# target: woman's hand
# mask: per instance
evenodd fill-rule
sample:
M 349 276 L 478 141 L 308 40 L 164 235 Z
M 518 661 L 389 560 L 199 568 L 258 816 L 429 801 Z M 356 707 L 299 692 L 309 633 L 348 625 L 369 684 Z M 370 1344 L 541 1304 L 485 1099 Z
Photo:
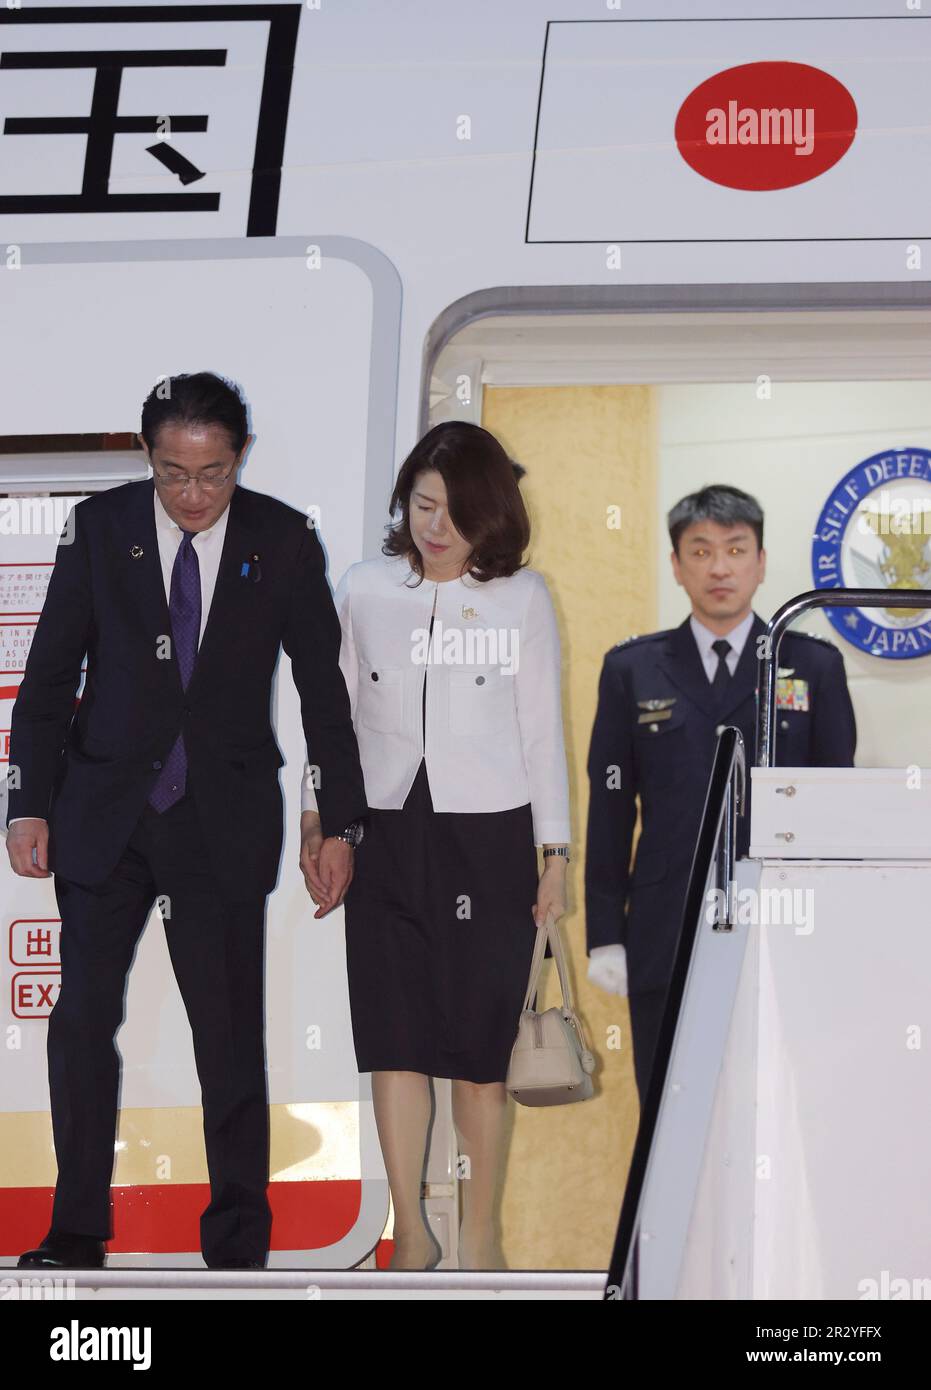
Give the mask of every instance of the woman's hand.
M 353 848 L 345 842 L 335 837 L 323 838 L 319 813 L 306 811 L 301 814 L 301 846 L 299 862 L 308 892 L 317 907 L 314 918 L 321 918 L 343 902 L 353 875 Z
M 548 915 L 555 922 L 567 911 L 566 886 L 567 859 L 562 856 L 549 856 L 545 861 L 545 866 L 539 880 L 536 902 L 534 908 L 534 919 L 538 927 L 542 924 Z
M 315 918 L 322 917 L 343 903 L 353 876 L 354 858 L 354 849 L 344 840 L 334 836 L 324 839 L 318 857 L 317 868 L 325 896 L 320 902 Z

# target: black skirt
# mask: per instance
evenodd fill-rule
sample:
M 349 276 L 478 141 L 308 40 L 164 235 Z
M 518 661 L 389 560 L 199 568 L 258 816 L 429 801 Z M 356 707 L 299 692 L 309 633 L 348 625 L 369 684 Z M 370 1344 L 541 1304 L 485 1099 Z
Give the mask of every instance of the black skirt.
M 536 931 L 532 912 L 539 880 L 530 804 L 498 812 L 437 813 L 433 807 L 424 759 L 401 810 L 371 809 L 364 839 L 355 854 L 354 876 L 345 900 L 348 982 L 356 1059 L 359 1071 L 402 1070 L 481 1083 L 504 1082 L 526 988 Z

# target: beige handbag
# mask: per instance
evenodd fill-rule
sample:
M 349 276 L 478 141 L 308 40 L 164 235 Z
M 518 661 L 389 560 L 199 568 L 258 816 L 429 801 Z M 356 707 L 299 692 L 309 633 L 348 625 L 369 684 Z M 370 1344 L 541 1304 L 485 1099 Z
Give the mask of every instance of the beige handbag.
M 592 1074 L 595 1068 L 595 1058 L 586 1045 L 580 1021 L 574 1012 L 567 968 L 557 924 L 548 917 L 537 931 L 528 984 L 506 1080 L 506 1088 L 516 1102 L 530 1106 L 559 1105 L 587 1099 L 593 1095 Z M 556 965 L 562 996 L 562 1005 L 537 1014 L 530 1006 L 536 992 L 548 939 Z

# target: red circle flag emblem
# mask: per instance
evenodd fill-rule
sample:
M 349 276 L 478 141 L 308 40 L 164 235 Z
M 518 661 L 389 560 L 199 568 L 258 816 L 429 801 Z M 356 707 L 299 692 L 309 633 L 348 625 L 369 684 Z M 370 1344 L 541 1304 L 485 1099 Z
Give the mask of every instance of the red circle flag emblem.
M 729 188 L 753 191 L 784 189 L 809 181 L 833 167 L 849 149 L 856 134 L 858 114 L 854 99 L 845 86 L 833 76 L 810 65 L 791 62 L 760 62 L 731 67 L 707 79 L 692 91 L 680 107 L 675 124 L 675 139 L 683 159 L 701 176 Z

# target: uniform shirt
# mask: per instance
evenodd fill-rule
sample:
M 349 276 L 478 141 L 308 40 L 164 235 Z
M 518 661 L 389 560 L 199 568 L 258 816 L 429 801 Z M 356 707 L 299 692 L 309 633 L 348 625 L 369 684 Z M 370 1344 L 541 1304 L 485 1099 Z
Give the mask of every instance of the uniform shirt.
M 203 637 L 216 583 L 229 514 L 229 501 L 222 514 L 212 526 L 195 534 L 192 544 L 197 552 L 201 586 L 201 621 L 198 646 Z M 161 502 L 156 488 L 154 488 L 154 512 L 157 540 L 167 602 L 170 602 L 171 574 L 182 538 L 181 528 L 170 517 Z M 11 825 L 24 818 L 17 817 L 7 823 Z
M 754 621 L 754 615 L 751 610 L 730 632 L 723 634 L 712 633 L 693 613 L 689 620 L 691 630 L 696 642 L 709 681 L 713 683 L 718 667 L 718 654 L 713 649 L 713 643 L 722 637 L 730 643 L 731 649 L 725 659 L 729 674 L 733 676 L 744 645 Z

